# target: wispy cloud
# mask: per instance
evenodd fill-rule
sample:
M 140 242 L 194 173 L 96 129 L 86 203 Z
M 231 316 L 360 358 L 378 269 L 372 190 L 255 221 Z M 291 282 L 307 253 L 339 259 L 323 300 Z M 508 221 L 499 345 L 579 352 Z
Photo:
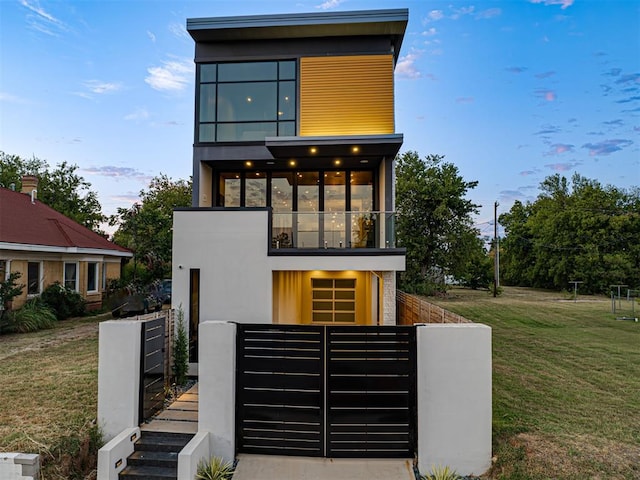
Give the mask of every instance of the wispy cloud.
M 139 194 L 131 193 L 126 194 L 114 195 L 109 196 L 110 200 L 119 204 L 122 203 L 127 203 L 133 205 L 139 202 L 140 198 Z
M 419 58 L 419 54 L 412 52 L 403 57 L 398 60 L 395 70 L 395 74 L 402 78 L 416 79 L 421 77 L 421 72 L 416 68 L 415 61 Z
M 624 103 L 635 102 L 633 101 L 638 101 L 640 100 L 640 96 L 635 96 L 624 99 L 622 99 L 615 102 L 620 104 Z
M 184 90 L 193 80 L 193 74 L 194 66 L 190 59 L 174 60 L 167 60 L 163 62 L 162 66 L 151 67 L 147 69 L 149 75 L 145 78 L 145 82 L 150 85 L 153 89 L 160 91 L 178 92 Z
M 555 101 L 557 98 L 555 91 L 546 89 L 538 89 L 540 90 L 536 90 L 535 95 L 540 98 L 544 99 L 545 101 L 550 102 Z
M 132 179 L 144 182 L 148 182 L 153 177 L 130 167 L 121 167 L 109 165 L 105 166 L 85 168 L 81 171 L 89 175 L 94 175 L 117 179 Z
M 156 41 L 156 36 L 150 31 L 146 31 L 147 35 L 151 41 L 151 42 L 155 43 Z
M 640 73 L 634 73 L 632 74 L 628 74 L 624 75 L 617 79 L 615 83 L 618 84 L 624 84 L 633 83 L 640 84 Z
M 608 76 L 619 76 L 622 71 L 622 69 L 618 68 L 612 68 L 607 71 L 603 73 L 603 75 Z
M 145 120 L 149 118 L 149 113 L 146 109 L 142 108 L 138 108 L 132 112 L 128 114 L 123 118 L 126 120 L 134 120 L 132 121 L 141 120 Z
M 561 9 L 566 9 L 574 3 L 574 0 L 530 0 L 531 2 L 532 3 L 537 4 L 542 3 L 545 5 L 561 5 Z
M 169 30 L 175 37 L 186 40 L 190 40 L 190 37 L 184 25 L 180 23 L 174 22 L 176 23 L 171 23 L 168 28 Z
M 546 153 L 545 152 L 545 156 L 551 156 L 560 155 L 564 153 L 571 152 L 573 152 L 574 146 L 575 145 L 569 144 L 565 144 L 557 143 L 551 145 L 551 150 Z
M 512 73 L 518 74 L 523 73 L 529 69 L 526 67 L 509 67 L 504 69 L 507 70 L 505 71 Z
M 40 6 L 38 0 L 20 0 L 20 4 L 31 12 L 27 16 L 27 22 L 31 28 L 45 34 L 52 36 L 59 36 L 60 32 L 65 32 L 69 30 L 68 26 L 60 20 Z
M 430 28 L 422 32 L 422 35 L 425 36 L 433 36 L 437 34 L 437 32 L 436 28 L 432 27 L 430 27 Z
M 621 150 L 633 144 L 633 141 L 628 139 L 610 139 L 612 140 L 607 140 L 597 143 L 588 143 L 583 145 L 582 148 L 585 148 L 589 150 L 589 156 L 605 156 L 610 154 Z
M 519 172 L 520 177 L 521 176 L 526 176 L 524 177 L 536 175 L 540 173 L 540 170 L 536 168 L 536 169 L 531 170 L 527 170 Z
M 543 165 L 547 168 L 552 170 L 556 172 L 563 172 L 571 170 L 580 165 L 581 165 L 581 162 L 568 162 L 564 163 L 556 163 Z
M 343 1 L 344 0 L 328 0 L 318 5 L 317 4 L 315 8 L 321 9 L 325 10 L 335 8 L 340 5 Z
M 492 8 L 478 12 L 475 16 L 476 19 L 490 19 L 499 16 L 502 12 L 500 8 Z
M 452 20 L 456 20 L 463 16 L 469 15 L 473 14 L 475 10 L 475 6 L 469 6 L 467 7 L 462 7 L 458 9 L 454 8 L 451 7 L 453 11 L 453 12 L 450 17 Z
M 30 103 L 30 101 L 24 98 L 19 97 L 5 92 L 0 92 L 0 102 L 12 103 L 19 104 L 26 104 Z
M 558 133 L 561 131 L 560 127 L 553 125 L 543 125 L 541 130 L 537 132 L 535 132 L 535 135 L 546 135 Z
M 456 103 L 461 104 L 469 104 L 474 102 L 475 101 L 473 97 L 460 97 L 456 98 Z
M 91 93 L 96 94 L 104 94 L 113 93 L 118 91 L 122 89 L 122 83 L 105 82 L 97 80 L 90 80 L 83 83 L 84 87 L 88 89 Z
M 621 119 L 616 119 L 614 120 L 607 121 L 601 122 L 604 124 L 610 126 L 620 126 L 624 125 L 624 121 Z
M 554 71 L 548 71 L 546 72 L 535 74 L 535 77 L 539 79 L 543 79 L 548 78 L 556 74 L 556 72 Z
M 436 21 L 440 20 L 444 18 L 444 14 L 442 10 L 431 10 L 427 15 L 426 20 L 425 18 L 425 23 L 428 23 L 432 21 Z

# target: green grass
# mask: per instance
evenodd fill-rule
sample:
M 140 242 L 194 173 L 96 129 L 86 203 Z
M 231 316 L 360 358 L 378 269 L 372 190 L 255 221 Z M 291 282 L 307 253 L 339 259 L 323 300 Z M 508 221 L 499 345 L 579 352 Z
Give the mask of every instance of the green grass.
M 55 329 L 19 335 L 0 336 L 0 442 L 0 452 L 19 452 L 40 453 L 43 466 L 43 479 L 83 478 L 64 466 L 75 461 L 84 460 L 80 451 L 70 451 L 79 448 L 83 441 L 96 434 L 94 422 L 97 408 L 97 375 L 98 357 L 97 318 L 61 322 Z M 81 327 L 86 324 L 90 331 L 80 335 L 71 330 L 72 326 Z M 94 451 L 86 455 L 95 455 Z
M 576 304 L 562 294 L 515 288 L 505 288 L 502 296 L 494 298 L 486 292 L 454 289 L 449 298 L 428 300 L 469 319 L 492 326 L 493 356 L 493 416 L 495 465 L 491 477 L 501 479 L 573 479 L 598 478 L 640 479 L 640 323 L 616 320 L 610 309 L 610 299 L 580 296 Z

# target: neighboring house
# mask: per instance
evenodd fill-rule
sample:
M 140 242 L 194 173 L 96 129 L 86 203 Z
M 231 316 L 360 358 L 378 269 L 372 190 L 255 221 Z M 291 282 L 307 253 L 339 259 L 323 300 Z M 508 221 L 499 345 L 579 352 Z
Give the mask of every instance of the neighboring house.
M 199 321 L 222 320 L 259 323 L 377 325 L 395 324 L 396 272 L 405 269 L 405 249 L 396 248 L 394 225 L 394 161 L 404 137 L 394 129 L 394 72 L 408 19 L 407 9 L 387 10 L 187 19 L 187 30 L 195 41 L 196 82 L 192 208 L 177 210 L 174 215 L 173 244 L 173 307 L 183 306 L 190 327 L 191 362 L 197 362 L 197 332 Z
M 13 299 L 12 308 L 21 307 L 27 299 L 38 295 L 49 285 L 58 282 L 78 292 L 85 298 L 90 309 L 100 307 L 108 280 L 120 278 L 122 260 L 133 256 L 132 252 L 109 241 L 37 200 L 37 177 L 24 177 L 22 193 L 0 187 L 0 279 L 5 280 L 11 271 L 22 274 L 18 282 L 26 285 L 21 295 Z

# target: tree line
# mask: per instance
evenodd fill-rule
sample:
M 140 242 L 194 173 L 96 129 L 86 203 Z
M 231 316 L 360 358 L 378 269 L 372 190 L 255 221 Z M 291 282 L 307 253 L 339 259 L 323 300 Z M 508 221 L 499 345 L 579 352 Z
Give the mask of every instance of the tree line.
M 636 187 L 628 190 L 601 184 L 596 180 L 586 178 L 576 173 L 570 180 L 557 174 L 547 177 L 540 185 L 540 193 L 535 201 L 524 203 L 517 200 L 508 212 L 500 215 L 499 220 L 506 232 L 500 251 L 501 274 L 504 284 L 563 290 L 570 288 L 570 281 L 582 282 L 579 288 L 585 293 L 609 293 L 611 285 L 624 284 L 632 288 L 640 288 L 640 188 Z
M 569 288 L 569 281 L 580 281 L 581 292 L 590 293 L 606 293 L 612 284 L 626 284 L 633 288 L 640 288 L 640 188 L 622 189 L 574 174 L 570 181 L 557 174 L 545 178 L 540 185 L 540 194 L 534 202 L 515 202 L 509 211 L 498 218 L 506 233 L 500 244 L 501 280 L 503 284 L 564 290 Z M 429 155 L 422 158 L 414 150 L 396 156 L 396 233 L 398 246 L 406 248 L 406 271 L 399 273 L 398 286 L 405 291 L 422 294 L 444 292 L 452 282 L 473 288 L 488 288 L 493 280 L 493 251 L 474 225 L 473 218 L 480 206 L 466 198 L 479 182 L 465 180 L 455 165 L 445 161 L 442 155 Z M 26 159 L 0 152 L 0 186 L 20 190 L 22 176 L 27 174 L 39 177 L 38 199 L 86 227 L 105 235 L 100 229 L 106 224 L 116 228 L 112 241 L 135 252 L 134 261 L 125 268 L 125 277 L 148 281 L 170 275 L 173 208 L 191 206 L 192 180 L 174 180 L 163 174 L 153 178 L 147 188 L 139 192 L 140 200 L 131 207 L 122 207 L 112 216 L 103 215 L 96 193 L 91 190 L 91 184 L 78 174 L 78 166 L 63 162 L 53 167 L 39 158 Z

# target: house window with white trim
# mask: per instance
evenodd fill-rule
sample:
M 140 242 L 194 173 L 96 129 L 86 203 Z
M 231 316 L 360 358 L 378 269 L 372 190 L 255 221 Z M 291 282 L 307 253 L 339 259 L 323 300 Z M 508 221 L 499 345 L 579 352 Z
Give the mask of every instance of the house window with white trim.
M 78 290 L 78 267 L 77 263 L 73 262 L 74 263 L 64 263 L 64 286 L 69 289 L 76 291 Z
M 97 262 L 87 262 L 87 292 L 96 292 L 98 289 L 98 275 L 99 271 Z
M 7 267 L 7 261 L 5 260 L 0 260 L 0 281 L 2 281 L 6 280 L 8 276 Z
M 27 295 L 38 295 L 41 291 L 41 262 L 28 262 L 27 277 Z

